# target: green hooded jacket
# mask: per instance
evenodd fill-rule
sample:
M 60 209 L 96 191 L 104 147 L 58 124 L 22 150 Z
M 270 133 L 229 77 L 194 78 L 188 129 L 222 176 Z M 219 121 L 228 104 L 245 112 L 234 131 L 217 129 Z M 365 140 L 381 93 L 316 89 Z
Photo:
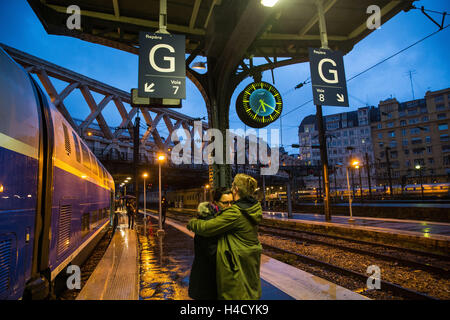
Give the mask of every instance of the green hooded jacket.
M 262 219 L 262 209 L 260 203 L 253 198 L 248 197 L 239 200 L 229 208 L 225 210 L 219 215 L 214 218 L 209 220 L 193 219 L 189 221 L 187 228 L 195 233 L 206 237 L 219 236 L 217 247 L 216 264 L 216 273 L 217 281 L 218 299 L 225 300 L 251 300 L 260 299 L 261 295 L 260 268 L 260 263 L 262 247 L 258 239 L 257 226 Z

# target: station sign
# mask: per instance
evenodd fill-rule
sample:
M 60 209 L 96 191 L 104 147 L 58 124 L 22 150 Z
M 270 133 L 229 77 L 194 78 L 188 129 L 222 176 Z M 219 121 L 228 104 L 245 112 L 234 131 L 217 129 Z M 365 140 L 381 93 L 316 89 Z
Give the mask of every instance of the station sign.
M 186 99 L 186 78 L 185 55 L 185 35 L 179 35 L 145 32 L 139 32 L 139 63 L 138 86 L 138 96 L 143 98 Z
M 342 106 L 348 107 L 349 105 L 347 88 L 345 74 L 343 59 L 343 54 L 339 51 L 334 51 L 325 49 L 309 48 L 310 69 L 314 103 L 315 105 Z

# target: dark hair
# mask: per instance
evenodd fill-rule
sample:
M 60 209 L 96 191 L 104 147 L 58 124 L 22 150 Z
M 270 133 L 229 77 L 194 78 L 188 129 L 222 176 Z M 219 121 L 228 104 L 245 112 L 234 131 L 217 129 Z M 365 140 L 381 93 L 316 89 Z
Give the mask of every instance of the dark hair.
M 222 195 L 226 194 L 230 194 L 232 193 L 230 189 L 228 188 L 223 187 L 221 188 L 220 188 L 213 190 L 213 202 L 218 202 L 222 196 Z

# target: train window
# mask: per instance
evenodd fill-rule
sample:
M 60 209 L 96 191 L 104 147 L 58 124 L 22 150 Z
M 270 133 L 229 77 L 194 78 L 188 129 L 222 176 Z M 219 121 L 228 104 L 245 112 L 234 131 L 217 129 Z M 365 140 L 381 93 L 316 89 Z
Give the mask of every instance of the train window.
M 66 126 L 67 125 L 62 124 L 63 128 L 65 143 L 65 150 L 67 155 L 70 156 L 71 150 L 70 140 L 69 137 L 68 130 Z
M 97 161 L 96 161 L 94 156 L 92 155 L 91 154 L 92 160 L 92 172 L 98 176 L 98 166 Z
M 78 139 L 74 132 L 72 132 L 72 134 L 74 141 L 75 146 L 76 160 L 81 163 L 81 157 L 79 147 L 80 149 Z
M 90 228 L 89 219 L 90 218 L 89 213 L 85 213 L 82 215 L 81 224 L 81 233 L 83 238 L 87 233 L 89 233 Z
M 86 168 L 90 169 L 91 167 L 90 159 L 89 157 L 89 153 L 86 146 L 83 144 L 81 144 L 83 157 L 83 164 Z

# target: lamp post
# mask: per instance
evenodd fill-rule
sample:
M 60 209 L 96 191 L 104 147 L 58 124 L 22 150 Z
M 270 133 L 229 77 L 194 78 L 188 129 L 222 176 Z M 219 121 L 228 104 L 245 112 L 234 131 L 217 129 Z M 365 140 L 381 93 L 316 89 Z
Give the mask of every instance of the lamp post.
M 204 200 L 206 203 L 207 199 L 207 191 L 210 187 L 209 183 L 208 185 L 207 183 L 204 187 Z
M 355 168 L 358 169 L 359 176 L 360 192 L 360 197 L 361 199 L 359 200 L 363 201 L 363 195 L 362 184 L 361 171 L 361 167 L 358 165 L 356 165 Z
M 144 188 L 144 220 L 145 236 L 146 234 L 147 229 L 146 226 L 147 217 L 146 210 L 146 185 L 145 181 L 148 176 L 148 174 L 146 173 L 143 174 L 144 182 L 143 186 Z
M 347 186 L 349 197 L 349 205 L 350 217 L 348 221 L 351 222 L 355 222 L 352 215 L 352 203 L 353 197 L 350 191 L 349 172 L 348 174 L 349 168 L 349 166 L 346 167 Z M 359 167 L 359 161 L 355 160 L 353 160 L 351 164 L 354 167 Z
M 419 171 L 419 176 L 421 187 L 421 196 L 423 200 L 424 197 L 424 192 L 422 178 L 422 168 L 420 164 L 416 164 L 418 165 L 415 165 L 415 169 Z
M 161 154 L 160 154 L 157 159 L 158 159 L 159 169 L 159 228 L 158 232 L 164 233 L 164 231 L 162 227 L 162 213 L 161 192 L 162 194 L 161 185 L 161 164 L 165 159 L 165 155 Z

